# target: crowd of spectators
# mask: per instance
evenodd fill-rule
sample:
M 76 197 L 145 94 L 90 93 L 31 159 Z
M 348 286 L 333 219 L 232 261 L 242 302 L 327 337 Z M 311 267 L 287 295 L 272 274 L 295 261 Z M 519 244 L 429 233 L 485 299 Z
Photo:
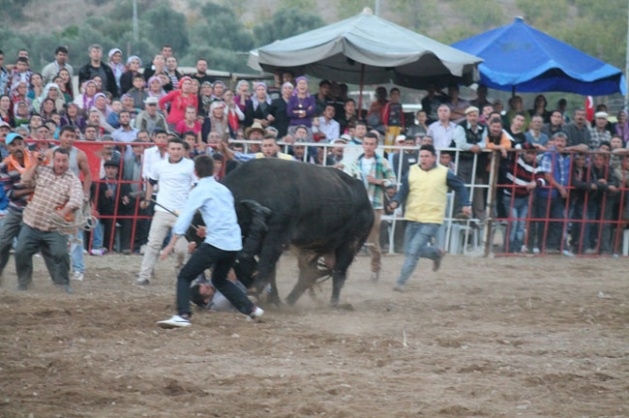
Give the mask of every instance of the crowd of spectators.
M 431 143 L 469 188 L 474 223 L 481 228 L 488 217 L 505 221 L 507 231 L 503 250 L 510 252 L 618 253 L 618 235 L 623 228 L 627 164 L 624 154 L 629 140 L 629 122 L 625 110 L 617 113 L 617 123 L 610 123 L 605 108 L 598 109 L 593 122 L 589 123 L 582 108 L 568 116 L 564 99 L 551 109 L 543 95 L 538 95 L 528 112 L 521 97 L 513 95 L 505 108 L 500 100 L 489 102 L 485 86 L 479 86 L 472 101 L 462 98 L 456 85 L 448 86 L 446 94 L 436 85 L 427 87 L 421 110 L 414 114 L 404 113 L 400 89 L 379 87 L 368 109 L 358 109 L 345 84 L 322 79 L 314 92 L 306 76 L 287 71 L 276 71 L 272 84 L 239 80 L 233 89 L 207 74 L 207 60 L 198 58 L 193 74 L 183 74 L 178 68 L 175 50 L 166 44 L 145 66 L 138 56 L 123 57 L 122 50 L 115 48 L 106 53 L 96 44 L 89 47 L 85 64 L 70 66 L 68 49 L 57 47 L 54 60 L 38 72 L 30 64 L 27 50 L 21 50 L 8 66 L 0 50 L 0 142 L 12 131 L 22 136 L 33 149 L 45 150 L 56 140 L 63 126 L 73 126 L 79 141 L 101 143 L 92 195 L 95 211 L 103 225 L 92 232 L 87 249 L 97 256 L 112 248 L 130 255 L 145 243 L 153 205 L 140 205 L 138 194 L 156 162 L 167 157 L 167 142 L 174 137 L 182 139 L 189 157 L 206 153 L 214 156 L 217 179 L 246 159 L 272 157 L 294 159 L 314 164 L 338 166 L 349 172 L 362 151 L 362 142 L 369 131 L 379 137 L 378 153 L 386 157 L 400 181 L 411 165 L 418 162 L 417 146 Z M 498 171 L 497 195 L 491 208 L 486 207 L 490 168 L 494 164 Z M 10 158 L 7 146 L 0 143 L 1 158 Z M 73 90 L 73 76 L 78 77 L 78 91 Z M 116 228 L 120 228 L 120 242 L 115 243 Z

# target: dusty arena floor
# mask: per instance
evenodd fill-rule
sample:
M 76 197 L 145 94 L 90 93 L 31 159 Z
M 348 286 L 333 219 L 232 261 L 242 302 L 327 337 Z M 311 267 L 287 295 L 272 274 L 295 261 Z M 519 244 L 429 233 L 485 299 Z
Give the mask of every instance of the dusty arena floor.
M 629 284 L 627 259 L 503 258 L 491 259 L 447 256 L 439 273 L 432 273 L 429 262 L 423 261 L 404 294 L 391 292 L 403 256 L 386 256 L 381 281 L 374 285 L 369 281 L 368 258 L 358 257 L 341 298 L 354 309 L 329 309 L 330 282 L 324 283 L 315 300 L 306 294 L 294 308 L 268 309 L 263 323 L 251 323 L 239 314 L 215 313 L 195 314 L 190 329 L 160 330 L 154 323 L 173 314 L 174 288 L 172 261 L 160 264 L 154 284 L 146 289 L 131 285 L 140 264 L 140 256 L 89 257 L 85 283 L 74 283 L 75 295 L 65 295 L 51 284 L 38 258 L 34 289 L 18 294 L 11 260 L 0 289 L 0 417 L 293 417 L 629 417 Z M 296 272 L 296 259 L 285 254 L 279 268 L 279 286 L 282 296 L 290 292 Z

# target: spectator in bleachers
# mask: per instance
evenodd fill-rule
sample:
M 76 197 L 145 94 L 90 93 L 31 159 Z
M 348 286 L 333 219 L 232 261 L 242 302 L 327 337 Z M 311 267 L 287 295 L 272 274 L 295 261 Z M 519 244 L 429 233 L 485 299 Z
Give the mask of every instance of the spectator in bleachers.
M 416 119 L 415 123 L 407 127 L 405 136 L 413 138 L 419 135 L 423 135 L 427 133 L 428 129 L 427 120 L 428 120 L 426 111 L 422 109 L 422 110 L 417 111 L 415 119 Z
M 450 109 L 450 120 L 455 123 L 459 123 L 465 119 L 465 110 L 471 105 L 468 101 L 461 99 L 459 95 L 460 91 L 458 85 L 454 84 L 448 85 L 448 95 L 449 99 L 447 103 Z
M 395 139 L 405 130 L 404 112 L 402 104 L 400 102 L 401 94 L 399 88 L 392 88 L 389 93 L 389 100 L 384 106 L 382 114 L 382 120 L 385 131 L 385 137 L 384 146 L 394 144 Z
M 149 97 L 154 97 L 159 100 L 167 94 L 163 88 L 161 79 L 157 76 L 152 76 L 154 77 L 149 78 L 148 82 L 147 93 Z
M 96 94 L 98 94 L 97 85 L 94 80 L 88 80 L 81 86 L 81 94 L 76 95 L 74 99 L 74 103 L 81 109 L 85 112 L 89 112 L 93 106 Z
M 251 99 L 247 104 L 245 111 L 245 126 L 250 126 L 255 123 L 257 123 L 266 128 L 271 123 L 275 120 L 271 112 L 272 108 L 271 107 L 272 100 L 267 94 L 267 88 L 266 84 L 262 82 L 257 82 L 254 87 L 254 93 L 251 98 Z
M 144 79 L 140 73 L 133 75 L 132 83 L 132 87 L 125 92 L 122 96 L 123 97 L 127 96 L 133 98 L 133 109 L 138 112 L 144 109 L 144 101 L 149 97 L 146 91 Z
M 142 77 L 143 81 L 145 81 L 143 75 L 139 71 L 142 65 L 141 59 L 137 56 L 133 55 L 127 59 L 125 71 L 121 74 L 120 79 L 120 93 L 123 94 L 127 93 L 134 86 L 133 79 L 138 75 Z
M 433 84 L 429 84 L 426 89 L 427 95 L 421 100 L 422 109 L 426 111 L 428 118 L 427 124 L 431 124 L 439 120 L 438 113 L 438 109 L 441 104 L 448 102 L 449 98 L 440 90 Z
M 542 131 L 543 125 L 543 120 L 542 116 L 536 115 L 531 116 L 531 122 L 529 126 L 530 129 L 526 132 L 525 136 L 526 142 L 530 144 L 540 151 L 546 151 L 546 147 L 549 139 L 548 135 Z
M 180 121 L 184 119 L 185 115 L 185 110 L 189 105 L 196 109 L 198 106 L 198 98 L 192 91 L 192 82 L 191 78 L 186 76 L 179 81 L 178 89 L 172 91 L 165 96 L 158 100 L 160 108 L 165 113 L 167 122 L 170 130 L 173 130 Z M 170 104 L 170 109 L 166 112 L 166 104 Z
M 612 253 L 612 241 L 614 225 L 612 225 L 612 221 L 618 218 L 619 191 L 618 186 L 619 182 L 610 168 L 607 154 L 598 153 L 593 155 L 590 172 L 591 180 L 597 187 L 590 192 L 590 198 L 587 205 L 593 205 L 596 209 L 596 215 L 595 219 L 602 222 L 595 225 L 589 237 L 584 237 L 584 239 L 589 240 L 589 248 L 597 248 L 599 253 L 609 255 Z
M 158 112 L 158 99 L 155 97 L 147 97 L 144 102 L 145 106 L 145 110 L 141 111 L 135 119 L 135 128 L 139 130 L 146 130 L 151 137 L 155 129 L 160 129 L 164 131 L 168 129 L 166 120 L 162 114 Z
M 550 122 L 543 125 L 542 132 L 544 133 L 550 138 L 557 132 L 563 131 L 564 127 L 564 120 L 562 112 L 558 110 L 553 110 L 550 115 Z
M 196 72 L 189 76 L 193 79 L 197 80 L 199 83 L 199 85 L 203 85 L 203 83 L 209 82 L 211 85 L 215 80 L 207 74 L 207 60 L 203 58 L 198 58 L 195 67 Z
M 29 63 L 28 58 L 22 57 L 18 57 L 15 66 L 11 72 L 10 79 L 10 86 L 11 90 L 15 89 L 20 83 L 25 83 L 27 90 L 30 88 L 30 80 L 32 73 L 29 68 Z M 28 92 L 24 92 L 25 97 Z
M 437 110 L 438 120 L 430 125 L 428 131 L 427 135 L 433 138 L 434 147 L 439 151 L 452 146 L 457 143 L 461 143 L 465 142 L 464 137 L 465 134 L 462 128 L 453 122 L 451 122 L 451 113 L 450 106 L 444 102 L 443 104 L 439 105 Z
M 585 110 L 581 109 L 576 109 L 574 112 L 574 121 L 565 125 L 562 130 L 566 133 L 568 141 L 567 146 L 571 151 L 573 149 L 580 152 L 586 152 L 589 148 L 591 141 L 591 133 L 586 119 Z
M 287 106 L 294 89 L 292 84 L 288 83 L 284 83 L 281 88 L 281 94 L 279 98 L 272 100 L 270 112 L 273 118 L 271 126 L 278 130 L 278 137 L 283 137 L 287 134 L 290 121 L 287 112 Z
M 324 140 L 328 142 L 339 137 L 340 135 L 340 125 L 335 119 L 334 121 L 335 111 L 334 105 L 330 103 L 326 105 L 322 114 L 322 115 L 313 119 L 313 135 L 315 140 L 319 141 Z
M 534 218 L 545 220 L 538 223 L 537 236 L 538 241 L 535 245 L 534 252 L 544 251 L 549 252 L 559 252 L 563 245 L 563 221 L 566 217 L 566 200 L 568 196 L 568 187 L 570 183 L 571 163 L 571 154 L 567 153 L 567 135 L 561 131 L 553 136 L 554 148 L 544 154 L 537 172 L 540 185 L 537 189 L 534 207 Z M 569 251 L 564 250 L 564 255 L 570 255 Z
M 55 51 L 55 60 L 44 67 L 42 71 L 42 75 L 45 83 L 53 82 L 53 77 L 59 74 L 60 70 L 64 69 L 68 71 L 71 77 L 73 74 L 73 69 L 71 65 L 67 63 L 68 57 L 68 52 L 67 48 L 63 46 L 58 46 Z
M 504 117 L 503 124 L 508 127 L 512 122 L 514 117 L 517 113 L 521 113 L 525 120 L 521 130 L 527 131 L 530 121 L 530 116 L 524 108 L 523 100 L 521 96 L 514 95 L 508 100 L 509 109 Z
M 486 86 L 479 83 L 476 92 L 476 97 L 470 101 L 470 105 L 476 107 L 481 110 L 486 106 L 491 106 L 491 102 L 487 101 L 487 96 L 488 90 Z
M 168 75 L 173 86 L 178 84 L 179 80 L 184 76 L 178 70 L 178 66 L 177 59 L 173 56 L 169 56 L 171 57 L 166 58 L 165 69 L 167 75 Z
M 529 211 L 529 194 L 535 189 L 537 185 L 535 177 L 535 167 L 536 151 L 532 144 L 526 142 L 522 147 L 525 152 L 519 153 L 516 157 L 509 160 L 503 185 L 503 203 L 504 207 L 509 208 L 509 221 L 505 243 L 505 252 L 526 252 L 527 248 L 524 241 L 526 222 Z
M 11 127 L 15 127 L 15 123 L 11 106 L 12 105 L 10 96 L 5 94 L 0 94 L 0 121 L 4 122 Z
M 356 109 L 356 104 L 354 99 L 348 98 L 344 103 L 343 109 L 342 113 L 336 115 L 339 123 L 339 130 L 340 134 L 347 134 L 349 125 L 355 126 L 359 119 Z
M 110 93 L 114 96 L 118 96 L 118 89 L 115 77 L 110 67 L 102 62 L 102 47 L 97 44 L 92 44 L 88 49 L 90 61 L 81 67 L 78 74 L 79 82 L 79 87 L 89 80 L 93 80 L 95 76 L 99 76 L 102 83 L 102 90 Z
M 611 133 L 607 130 L 608 118 L 608 113 L 601 111 L 595 113 L 594 125 L 590 129 L 590 139 L 589 146 L 591 150 L 595 150 L 599 147 L 601 143 L 605 142 L 609 142 L 611 139 Z
M 321 80 L 319 84 L 319 88 L 317 93 L 315 96 L 315 115 L 323 115 L 325 109 L 328 104 L 334 104 L 332 97 L 330 96 L 331 84 L 330 80 Z
M 535 97 L 534 102 L 533 108 L 528 111 L 528 113 L 532 119 L 534 115 L 535 116 L 540 116 L 542 119 L 542 123 L 546 123 L 550 122 L 550 113 L 547 109 L 548 102 L 543 94 L 540 94 Z
M 185 115 L 184 119 L 177 124 L 175 131 L 177 133 L 182 137 L 185 132 L 192 131 L 198 138 L 198 142 L 202 142 L 201 137 L 201 125 L 197 117 L 197 111 L 196 107 L 188 106 L 185 111 Z
M 35 72 L 31 74 L 30 88 L 27 94 L 28 99 L 32 102 L 41 97 L 44 91 L 44 83 L 42 75 Z M 34 105 L 35 108 L 38 108 L 38 105 Z
M 629 124 L 628 115 L 626 111 L 622 110 L 617 113 L 617 122 L 614 126 L 614 133 L 622 138 L 623 142 L 623 147 L 625 147 L 629 141 Z
M 308 80 L 305 76 L 301 76 L 296 79 L 295 88 L 288 102 L 287 109 L 287 115 L 289 119 L 289 134 L 293 131 L 295 126 L 303 125 L 310 129 L 312 125 L 311 120 L 315 113 L 315 98 L 308 92 Z

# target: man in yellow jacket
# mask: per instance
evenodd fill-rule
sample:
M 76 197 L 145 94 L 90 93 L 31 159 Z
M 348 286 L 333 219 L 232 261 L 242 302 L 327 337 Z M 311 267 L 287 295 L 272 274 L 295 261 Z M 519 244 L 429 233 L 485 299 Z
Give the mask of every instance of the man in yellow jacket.
M 438 229 L 443 222 L 446 209 L 448 187 L 452 188 L 455 192 L 460 194 L 460 200 L 463 204 L 462 212 L 467 216 L 471 216 L 471 209 L 468 193 L 463 182 L 447 168 L 437 164 L 437 155 L 435 149 L 432 145 L 424 145 L 420 147 L 419 158 L 419 164 L 411 166 L 407 175 L 403 178 L 401 187 L 389 206 L 392 211 L 402 203 L 406 202 L 405 217 L 407 223 L 405 234 L 405 258 L 400 275 L 393 290 L 403 292 L 405 284 L 413 272 L 420 257 L 427 258 L 433 260 L 433 271 L 438 271 L 445 251 L 431 244 Z

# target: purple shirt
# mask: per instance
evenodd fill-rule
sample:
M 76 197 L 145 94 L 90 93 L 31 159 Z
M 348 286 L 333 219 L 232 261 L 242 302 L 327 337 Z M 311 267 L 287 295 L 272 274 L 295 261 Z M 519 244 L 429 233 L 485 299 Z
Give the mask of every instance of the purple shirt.
M 309 95 L 308 97 L 303 99 L 299 98 L 295 95 L 294 95 L 289 98 L 287 105 L 287 115 L 289 119 L 289 126 L 303 125 L 310 128 L 312 124 L 312 118 L 315 112 L 315 99 L 313 95 Z M 306 115 L 302 118 L 295 112 L 300 110 L 306 110 Z

